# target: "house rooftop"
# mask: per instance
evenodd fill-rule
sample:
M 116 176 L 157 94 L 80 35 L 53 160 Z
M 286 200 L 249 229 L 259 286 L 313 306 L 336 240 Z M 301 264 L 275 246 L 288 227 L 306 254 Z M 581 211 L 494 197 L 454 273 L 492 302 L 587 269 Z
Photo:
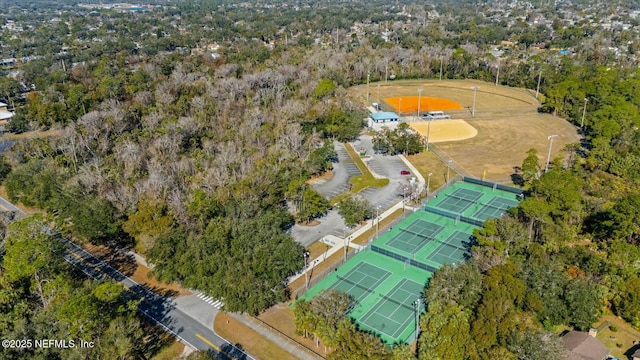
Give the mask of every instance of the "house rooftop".
M 394 112 L 380 112 L 376 113 L 371 113 L 371 118 L 375 120 L 395 119 L 397 119 L 400 117 Z
M 4 120 L 8 120 L 12 118 L 14 115 L 12 112 L 4 110 L 0 110 L 0 121 Z
M 573 360 L 604 360 L 609 354 L 609 350 L 600 341 L 586 333 L 575 331 L 571 331 L 562 337 L 563 342 L 570 352 L 568 359 Z

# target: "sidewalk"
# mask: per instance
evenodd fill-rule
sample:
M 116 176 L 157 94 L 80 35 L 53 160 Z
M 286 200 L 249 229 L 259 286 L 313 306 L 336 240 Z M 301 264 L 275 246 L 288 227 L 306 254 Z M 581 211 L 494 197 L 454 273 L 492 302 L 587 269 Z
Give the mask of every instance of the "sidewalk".
M 263 336 L 294 356 L 298 359 L 305 360 L 314 360 L 325 359 L 322 357 L 314 354 L 299 344 L 288 338 L 269 328 L 265 325 L 247 315 L 242 315 L 235 313 L 227 313 L 227 314 Z
M 418 190 L 419 188 L 421 193 L 425 189 L 425 180 L 423 176 L 420 173 L 403 155 L 397 155 L 400 160 L 403 161 L 406 166 L 407 166 L 418 181 Z

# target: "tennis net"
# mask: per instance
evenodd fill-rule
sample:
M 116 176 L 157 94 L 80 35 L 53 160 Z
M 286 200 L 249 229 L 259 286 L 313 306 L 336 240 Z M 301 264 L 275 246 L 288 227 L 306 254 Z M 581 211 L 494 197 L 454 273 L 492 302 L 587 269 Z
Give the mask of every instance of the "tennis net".
M 404 303 L 398 301 L 388 296 L 387 296 L 380 294 L 380 297 L 399 306 L 403 307 L 409 310 L 413 311 L 415 310 L 414 307 L 408 305 Z

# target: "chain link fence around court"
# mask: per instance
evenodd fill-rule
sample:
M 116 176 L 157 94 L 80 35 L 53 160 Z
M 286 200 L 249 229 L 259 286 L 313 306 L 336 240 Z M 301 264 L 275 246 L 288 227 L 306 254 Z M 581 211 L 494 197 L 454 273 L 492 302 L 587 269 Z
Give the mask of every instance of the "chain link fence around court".
M 305 285 L 297 289 L 291 289 L 295 300 L 304 294 L 310 289 L 329 275 L 351 258 L 358 252 L 355 249 L 349 248 L 346 258 L 345 257 L 341 257 L 325 269 L 319 272 L 309 269 L 307 274 L 309 277 L 308 286 Z M 380 235 L 396 226 L 406 218 L 411 212 L 408 208 L 403 216 L 400 216 L 389 223 L 379 227 L 378 231 L 369 237 L 367 245 L 361 250 L 370 250 L 372 242 L 380 236 Z M 429 193 L 422 201 L 419 209 L 423 209 L 426 203 L 435 198 L 449 187 L 455 183 L 464 180 L 464 177 L 456 173 L 454 176 L 450 177 L 449 181 L 444 184 L 434 191 Z
M 304 351 L 309 352 L 319 359 L 326 359 L 325 357 L 312 349 L 299 342 L 285 333 L 276 328 L 264 321 L 255 316 L 251 316 L 251 319 L 259 324 L 264 326 L 273 332 L 277 334 L 286 341 L 303 350 Z
M 325 269 L 321 271 L 317 271 L 314 267 L 307 269 L 307 274 L 304 276 L 308 276 L 308 282 L 307 282 L 305 277 L 305 283 L 302 287 L 292 291 L 295 299 L 297 299 L 304 294 L 310 289 L 329 275 L 360 251 L 364 250 L 364 248 L 358 251 L 357 250 L 349 247 L 346 258 L 343 256 L 336 261 L 331 264 Z M 308 287 L 306 284 L 308 283 Z

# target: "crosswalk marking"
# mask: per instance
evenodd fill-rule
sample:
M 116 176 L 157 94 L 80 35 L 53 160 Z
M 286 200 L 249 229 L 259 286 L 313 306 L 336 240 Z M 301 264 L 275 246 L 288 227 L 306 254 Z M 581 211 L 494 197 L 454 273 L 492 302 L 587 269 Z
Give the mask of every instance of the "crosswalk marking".
M 200 299 L 218 309 L 219 309 L 225 304 L 221 301 L 216 299 L 214 299 L 210 296 L 206 296 L 205 294 L 201 293 L 200 293 L 196 296 Z

